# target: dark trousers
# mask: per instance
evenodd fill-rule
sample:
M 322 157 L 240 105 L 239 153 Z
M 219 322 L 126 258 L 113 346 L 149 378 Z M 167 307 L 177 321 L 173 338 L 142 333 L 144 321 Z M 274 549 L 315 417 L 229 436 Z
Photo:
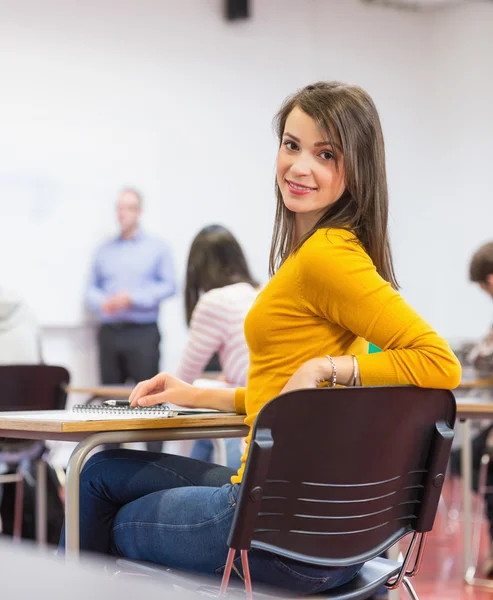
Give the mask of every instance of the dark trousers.
M 103 324 L 100 328 L 98 336 L 100 372 L 101 382 L 106 385 L 113 385 L 124 384 L 128 382 L 136 383 L 154 376 L 159 372 L 160 350 L 159 351 L 160 335 L 157 323 L 144 324 L 132 323 L 116 323 L 114 324 Z M 158 452 L 162 450 L 162 442 L 149 442 L 147 446 L 148 450 Z
M 477 492 L 479 483 L 479 477 L 481 458 L 485 451 L 487 438 L 493 426 L 490 426 L 479 433 L 472 441 L 472 456 L 473 478 L 473 489 Z M 485 503 L 486 516 L 488 520 L 491 541 L 493 542 L 493 493 L 486 494 Z M 460 475 L 461 471 L 461 462 L 460 449 L 452 451 L 451 458 L 451 469 L 452 473 Z M 487 487 L 493 487 L 493 462 L 490 462 L 487 473 Z

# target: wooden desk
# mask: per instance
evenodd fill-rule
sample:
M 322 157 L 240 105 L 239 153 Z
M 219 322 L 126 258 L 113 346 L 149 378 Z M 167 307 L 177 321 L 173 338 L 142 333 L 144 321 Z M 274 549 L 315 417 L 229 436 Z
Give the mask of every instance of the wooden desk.
M 248 429 L 244 424 L 244 416 L 225 413 L 201 415 L 191 415 L 167 418 L 142 418 L 98 420 L 94 421 L 74 420 L 74 413 L 70 411 L 25 411 L 21 412 L 0 412 L 0 437 L 50 440 L 79 441 L 69 460 L 67 472 L 65 513 L 66 545 L 67 558 L 77 557 L 79 552 L 79 480 L 81 470 L 88 453 L 96 447 L 103 444 L 148 441 L 159 441 L 241 437 L 247 435 Z M 46 492 L 44 492 L 44 503 L 46 503 Z
M 493 419 L 493 402 L 489 403 L 485 402 L 461 402 L 460 399 L 457 403 L 457 419 Z
M 466 379 L 461 381 L 457 389 L 460 390 L 486 389 L 493 388 L 493 377 L 488 378 Z
M 92 421 L 84 420 L 81 413 L 81 420 L 73 420 L 73 411 L 22 411 L 18 412 L 0 412 L 0 437 L 47 440 L 80 441 L 95 433 L 103 432 L 110 433 L 132 431 L 139 430 L 144 435 L 149 431 L 161 431 L 163 435 L 173 431 L 173 439 L 198 439 L 205 436 L 199 436 L 195 438 L 184 438 L 179 432 L 183 430 L 198 430 L 202 428 L 221 428 L 242 427 L 247 429 L 244 425 L 244 416 L 230 413 L 214 413 L 198 415 L 186 415 L 168 418 L 144 418 L 120 419 L 114 418 L 106 420 L 100 419 Z M 68 415 L 72 418 L 63 418 Z

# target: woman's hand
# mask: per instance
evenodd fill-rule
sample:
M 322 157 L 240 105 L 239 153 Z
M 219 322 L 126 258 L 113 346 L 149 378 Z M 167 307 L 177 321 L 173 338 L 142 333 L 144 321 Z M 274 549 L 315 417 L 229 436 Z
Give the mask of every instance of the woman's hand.
M 299 389 L 314 388 L 318 387 L 321 381 L 331 380 L 332 372 L 332 367 L 328 359 L 324 357 L 312 359 L 306 362 L 300 367 L 295 372 L 288 381 L 280 393 L 284 393 Z
M 326 356 L 323 357 L 311 359 L 304 363 L 291 377 L 280 393 L 284 393 L 298 389 L 318 387 L 322 381 L 332 382 L 333 369 L 330 361 Z M 354 360 L 352 355 L 333 358 L 336 368 L 336 383 L 343 386 L 361 385 L 361 379 L 358 373 L 354 382 Z
M 161 403 L 168 402 L 189 408 L 197 408 L 199 387 L 198 389 L 169 374 L 165 373 L 160 373 L 152 378 L 141 382 L 136 385 L 129 397 L 131 407 L 139 406 L 144 407 L 152 406 Z

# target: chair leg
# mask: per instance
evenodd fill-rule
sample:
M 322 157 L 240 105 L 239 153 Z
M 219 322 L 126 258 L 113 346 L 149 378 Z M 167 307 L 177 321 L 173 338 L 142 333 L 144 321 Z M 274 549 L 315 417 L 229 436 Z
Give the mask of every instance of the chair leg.
M 250 574 L 247 550 L 241 550 L 241 557 L 243 572 L 245 580 L 245 584 L 246 594 L 247 600 L 253 600 L 253 595 L 252 586 Z
M 230 548 L 228 553 L 227 560 L 225 567 L 225 569 L 222 580 L 220 590 L 219 597 L 223 597 L 225 595 L 228 585 L 231 571 L 235 553 L 235 549 Z
M 411 582 L 410 582 L 409 578 L 405 577 L 404 577 L 402 582 L 412 600 L 419 600 L 419 598 L 414 589 Z
M 24 501 L 24 481 L 23 477 L 16 482 L 15 497 L 14 519 L 13 536 L 14 540 L 18 542 L 21 540 L 22 534 L 23 507 Z

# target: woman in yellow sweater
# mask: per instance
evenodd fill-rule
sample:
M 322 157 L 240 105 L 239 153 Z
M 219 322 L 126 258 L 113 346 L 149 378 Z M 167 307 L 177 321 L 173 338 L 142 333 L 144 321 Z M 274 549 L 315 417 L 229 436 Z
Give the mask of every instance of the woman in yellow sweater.
M 460 366 L 446 342 L 404 301 L 397 291 L 387 231 L 388 202 L 383 138 L 377 111 L 370 97 L 360 88 L 332 82 L 307 86 L 286 100 L 277 116 L 279 143 L 276 190 L 277 208 L 270 262 L 272 277 L 255 301 L 244 325 L 250 353 L 250 367 L 246 389 L 197 389 L 164 372 L 137 385 L 130 397 L 132 405 L 148 406 L 167 401 L 191 407 L 207 407 L 246 414 L 245 423 L 251 427 L 261 407 L 273 397 L 290 390 L 317 386 L 321 383 L 348 385 L 410 385 L 453 389 L 460 380 Z M 81 549 L 115 554 L 205 573 L 222 573 L 227 555 L 226 543 L 245 464 L 238 472 L 187 458 L 125 450 L 111 450 L 98 453 L 88 461 L 81 478 Z M 253 581 L 281 585 L 299 594 L 320 592 L 343 584 L 355 576 L 360 567 L 332 568 L 304 564 L 261 551 L 251 551 L 250 566 Z M 382 353 L 368 355 L 368 341 L 382 348 Z

